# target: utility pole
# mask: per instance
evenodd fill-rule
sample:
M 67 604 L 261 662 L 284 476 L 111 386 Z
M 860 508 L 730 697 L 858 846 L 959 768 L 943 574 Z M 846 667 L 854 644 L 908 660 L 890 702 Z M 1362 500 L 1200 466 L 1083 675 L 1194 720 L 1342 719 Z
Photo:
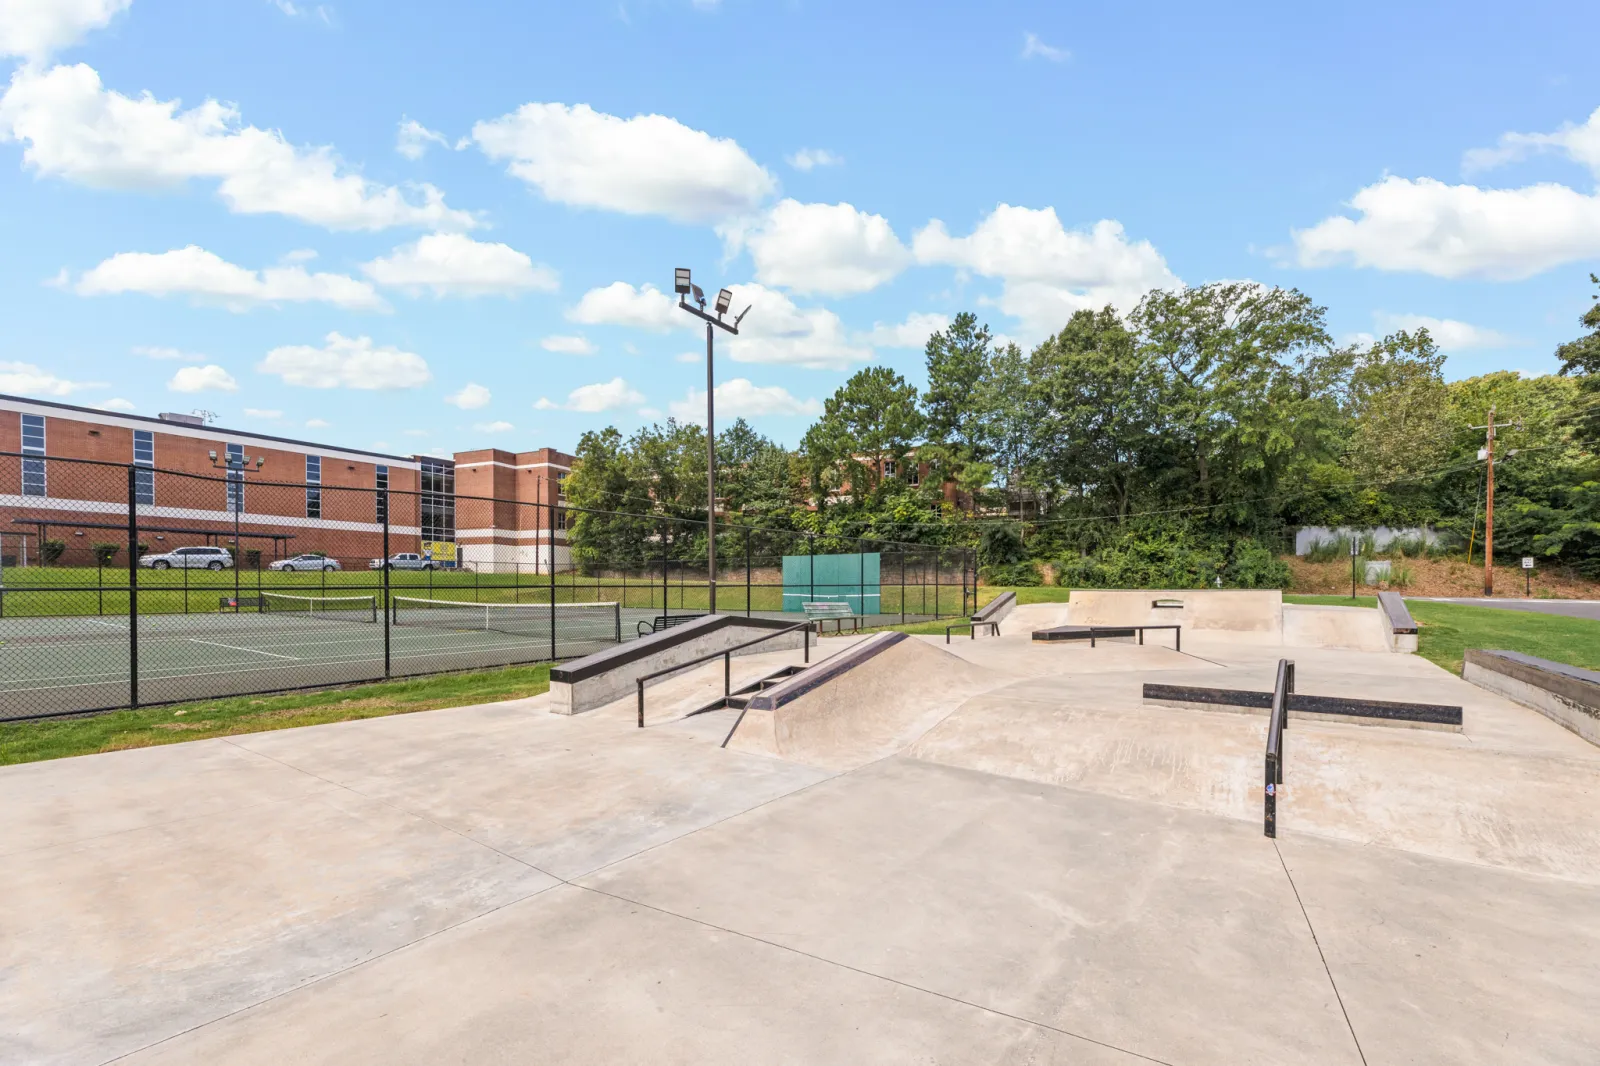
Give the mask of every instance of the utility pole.
M 1485 551 L 1483 589 L 1485 597 L 1493 597 L 1493 558 L 1494 480 L 1495 409 L 1492 404 L 1487 417 L 1485 456 L 1487 461 Z

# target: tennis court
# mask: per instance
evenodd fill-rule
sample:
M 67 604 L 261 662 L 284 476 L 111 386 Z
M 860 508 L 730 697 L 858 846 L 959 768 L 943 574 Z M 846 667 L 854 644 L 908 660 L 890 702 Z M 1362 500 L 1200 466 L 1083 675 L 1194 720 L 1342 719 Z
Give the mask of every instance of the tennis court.
M 138 701 L 141 705 L 382 679 L 385 675 L 385 630 L 388 636 L 389 677 L 573 658 L 637 637 L 637 621 L 655 617 L 660 611 L 608 603 L 556 605 L 553 643 L 549 604 L 491 604 L 395 597 L 386 612 L 374 596 L 318 597 L 266 595 L 259 607 L 205 614 L 141 616 L 138 622 Z M 0 619 L 0 720 L 127 706 L 130 702 L 132 638 L 127 617 L 51 616 Z

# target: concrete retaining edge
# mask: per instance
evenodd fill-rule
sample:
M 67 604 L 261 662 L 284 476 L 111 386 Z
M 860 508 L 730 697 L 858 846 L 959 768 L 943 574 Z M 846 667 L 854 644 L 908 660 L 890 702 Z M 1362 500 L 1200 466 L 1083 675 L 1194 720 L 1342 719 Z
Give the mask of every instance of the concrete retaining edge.
M 855 668 L 908 638 L 905 632 L 891 631 L 877 634 L 812 666 L 784 682 L 769 689 L 750 699 L 747 710 L 771 712 Z
M 1463 678 L 1473 684 L 1537 711 L 1593 744 L 1600 745 L 1600 673 L 1512 651 L 1469 649 L 1464 654 Z
M 572 661 L 551 670 L 550 711 L 560 714 L 575 714 L 601 707 L 636 691 L 638 677 L 738 645 L 795 624 L 789 621 L 715 614 Z M 737 656 L 801 648 L 806 635 L 798 630 L 733 653 Z M 665 680 L 675 673 L 656 680 Z

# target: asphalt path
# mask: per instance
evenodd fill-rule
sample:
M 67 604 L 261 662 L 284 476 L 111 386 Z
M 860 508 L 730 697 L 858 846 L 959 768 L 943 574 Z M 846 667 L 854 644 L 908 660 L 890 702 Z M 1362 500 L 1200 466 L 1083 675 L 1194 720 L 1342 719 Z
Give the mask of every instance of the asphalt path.
M 1406 597 L 1410 599 L 1450 603 L 1472 606 L 1560 615 L 1596 620 L 1600 620 L 1600 600 L 1537 600 L 1502 598 L 1468 598 Z

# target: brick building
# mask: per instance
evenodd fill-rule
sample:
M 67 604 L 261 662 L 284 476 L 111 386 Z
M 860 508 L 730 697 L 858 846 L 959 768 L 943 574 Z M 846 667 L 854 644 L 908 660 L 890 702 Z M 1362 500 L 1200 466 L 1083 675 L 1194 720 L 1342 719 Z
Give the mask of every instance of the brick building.
M 458 545 L 462 564 L 505 570 L 547 568 L 553 554 L 559 568 L 567 562 L 559 488 L 574 459 L 549 449 L 523 454 L 484 449 L 455 457 L 397 456 L 217 427 L 187 415 L 133 416 L 55 402 L 0 395 L 0 543 L 13 559 L 51 539 L 66 542 L 69 563 L 93 542 L 125 539 L 127 501 L 131 491 L 137 505 L 140 540 L 154 553 L 197 544 L 232 545 L 236 518 L 243 550 L 259 549 L 264 559 L 317 551 L 351 563 L 381 556 L 384 518 L 388 519 L 390 552 L 421 552 L 425 545 Z M 244 472 L 232 473 L 213 464 L 241 454 L 250 460 Z M 557 504 L 555 530 L 549 528 L 550 502 Z M 504 503 L 460 497 L 490 496 Z M 130 486 L 127 464 L 135 465 Z

